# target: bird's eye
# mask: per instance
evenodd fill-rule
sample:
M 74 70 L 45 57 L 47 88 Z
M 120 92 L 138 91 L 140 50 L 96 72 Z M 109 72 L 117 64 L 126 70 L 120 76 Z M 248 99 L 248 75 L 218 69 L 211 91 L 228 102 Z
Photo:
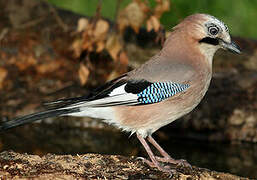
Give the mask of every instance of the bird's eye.
M 219 28 L 215 26 L 212 26 L 208 28 L 209 33 L 214 36 L 218 34 L 219 30 Z

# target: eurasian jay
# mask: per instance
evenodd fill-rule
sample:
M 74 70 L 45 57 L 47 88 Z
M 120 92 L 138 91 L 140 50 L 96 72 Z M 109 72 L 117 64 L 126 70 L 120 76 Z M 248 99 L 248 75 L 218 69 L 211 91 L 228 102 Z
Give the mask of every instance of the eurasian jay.
M 85 116 L 103 119 L 106 123 L 111 124 L 121 129 L 132 133 L 136 133 L 137 137 L 144 147 L 149 156 L 151 161 L 144 159 L 150 166 L 155 167 L 164 172 L 170 172 L 169 168 L 162 166 L 160 162 L 166 162 L 176 164 L 182 163 L 186 165 L 186 161 L 176 160 L 170 157 L 153 138 L 151 135 L 160 128 L 172 122 L 193 110 L 199 103 L 205 94 L 209 86 L 212 75 L 212 63 L 215 52 L 221 48 L 240 54 L 240 48 L 231 39 L 228 28 L 223 22 L 212 16 L 205 14 L 194 14 L 184 19 L 181 23 L 174 27 L 159 53 L 154 56 L 144 64 L 137 68 L 109 82 L 97 89 L 87 96 L 59 100 L 48 104 L 58 106 L 49 110 L 28 115 L 5 122 L 0 125 L 0 131 L 42 119 L 58 116 Z M 155 156 L 148 145 L 147 141 L 151 143 L 160 153 L 163 157 Z

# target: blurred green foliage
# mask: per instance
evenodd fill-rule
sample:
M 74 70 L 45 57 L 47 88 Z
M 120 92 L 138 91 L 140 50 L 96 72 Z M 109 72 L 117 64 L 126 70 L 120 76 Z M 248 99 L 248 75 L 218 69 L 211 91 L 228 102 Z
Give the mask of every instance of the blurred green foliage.
M 92 16 L 95 14 L 98 2 L 98 0 L 49 0 L 47 1 L 57 6 L 58 7 L 78 13 L 88 16 Z M 116 11 L 116 8 L 117 0 L 102 0 L 102 7 L 101 12 L 102 16 L 103 16 L 109 19 L 114 19 Z M 122 8 L 123 8 L 132 1 L 130 0 L 122 0 L 120 6 Z
M 231 34 L 244 37 L 257 38 L 256 21 L 257 23 L 257 0 L 190 0 L 171 0 L 171 10 L 163 15 L 161 19 L 161 23 L 165 26 L 166 29 L 170 29 L 182 19 L 187 16 L 194 13 L 207 13 L 217 17 L 225 22 L 230 28 Z M 61 8 L 65 9 L 88 16 L 93 16 L 95 13 L 97 5 L 98 0 L 47 0 L 51 3 Z M 113 20 L 115 16 L 117 0 L 102 0 L 102 16 Z M 133 0 L 122 0 L 121 3 L 120 8 L 124 8 L 124 7 Z M 149 0 L 150 5 L 154 6 L 156 0 Z

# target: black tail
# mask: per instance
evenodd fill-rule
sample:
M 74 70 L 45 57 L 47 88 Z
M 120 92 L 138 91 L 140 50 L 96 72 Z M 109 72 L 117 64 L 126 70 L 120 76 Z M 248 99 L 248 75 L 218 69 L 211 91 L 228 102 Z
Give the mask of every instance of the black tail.
M 13 119 L 13 120 L 8 121 L 1 124 L 0 125 L 0 132 L 11 128 L 19 126 L 33 122 L 39 120 L 51 117 L 55 117 L 71 113 L 78 112 L 79 110 L 78 108 L 74 108 L 72 109 L 57 109 L 51 110 L 35 113 L 21 117 Z

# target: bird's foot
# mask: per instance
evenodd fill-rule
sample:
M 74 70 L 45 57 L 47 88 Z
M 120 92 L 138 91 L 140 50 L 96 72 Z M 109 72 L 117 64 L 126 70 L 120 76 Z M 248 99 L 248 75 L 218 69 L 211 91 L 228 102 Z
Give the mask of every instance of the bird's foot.
M 156 160 L 160 162 L 170 163 L 178 166 L 185 167 L 190 167 L 188 168 L 192 169 L 192 167 L 186 160 L 182 159 L 176 160 L 170 157 L 160 157 L 156 156 Z
M 170 177 L 172 177 L 174 173 L 175 175 L 176 171 L 175 169 L 172 169 L 168 166 L 162 166 L 159 162 L 155 162 L 157 163 L 148 160 L 142 157 L 141 157 L 136 158 L 142 160 L 142 162 L 147 164 L 149 166 L 153 168 L 158 168 L 159 171 L 160 169 L 160 171 L 169 173 Z

